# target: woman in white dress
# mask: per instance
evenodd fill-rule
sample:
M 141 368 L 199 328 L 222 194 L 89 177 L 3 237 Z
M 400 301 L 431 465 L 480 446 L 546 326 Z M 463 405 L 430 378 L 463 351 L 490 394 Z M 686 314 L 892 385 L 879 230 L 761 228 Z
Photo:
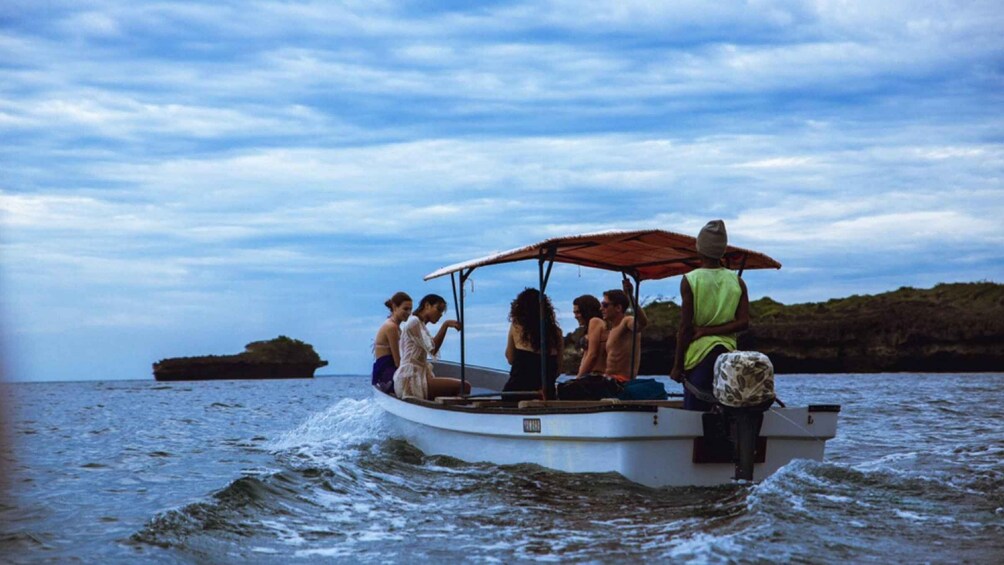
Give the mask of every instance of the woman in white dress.
M 460 380 L 435 376 L 429 357 L 438 358 L 438 352 L 449 328 L 461 329 L 460 323 L 455 320 L 446 320 L 433 338 L 426 327 L 428 323 L 437 323 L 442 317 L 446 309 L 446 301 L 440 296 L 431 294 L 422 298 L 416 311 L 405 323 L 401 330 L 400 345 L 400 364 L 394 374 L 394 393 L 400 398 L 410 396 L 426 399 L 433 399 L 440 396 L 456 396 L 460 391 Z M 465 383 L 464 393 L 469 393 L 470 389 L 469 383 Z

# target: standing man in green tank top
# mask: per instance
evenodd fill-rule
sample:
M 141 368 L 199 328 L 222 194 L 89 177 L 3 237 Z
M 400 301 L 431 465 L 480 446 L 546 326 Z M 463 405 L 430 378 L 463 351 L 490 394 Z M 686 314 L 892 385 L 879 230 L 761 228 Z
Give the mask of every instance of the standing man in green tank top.
M 742 279 L 734 272 L 722 266 L 721 261 L 727 246 L 727 236 L 724 221 L 714 219 L 704 226 L 697 237 L 696 248 L 701 257 L 701 267 L 683 276 L 680 290 L 682 303 L 681 322 L 678 332 L 674 364 L 670 377 L 681 383 L 684 378 L 698 389 L 711 394 L 715 361 L 723 353 L 736 350 L 736 333 L 749 327 L 749 305 L 747 289 Z M 684 409 L 706 411 L 712 406 L 701 400 L 685 386 L 684 393 Z

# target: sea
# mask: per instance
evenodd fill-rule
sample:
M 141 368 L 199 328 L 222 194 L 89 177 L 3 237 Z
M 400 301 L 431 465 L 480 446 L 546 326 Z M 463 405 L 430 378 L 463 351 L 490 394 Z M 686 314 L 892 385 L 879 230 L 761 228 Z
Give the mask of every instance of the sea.
M 864 563 L 1003 563 L 1004 547 L 1004 374 L 846 374 L 777 376 L 777 393 L 788 405 L 841 404 L 837 437 L 827 443 L 825 461 L 795 460 L 761 483 L 703 488 L 646 488 L 614 474 L 566 474 L 531 465 L 500 466 L 425 455 L 398 437 L 372 399 L 367 376 L 336 376 L 302 380 L 238 381 L 160 383 L 151 380 L 36 383 L 0 383 L 5 418 L 0 509 L 0 563 L 268 563 L 525 562 Z

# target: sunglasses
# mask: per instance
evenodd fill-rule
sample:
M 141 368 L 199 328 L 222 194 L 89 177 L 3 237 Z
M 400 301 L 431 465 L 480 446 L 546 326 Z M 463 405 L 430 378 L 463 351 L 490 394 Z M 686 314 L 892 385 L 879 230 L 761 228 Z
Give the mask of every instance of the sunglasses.
M 601 307 L 604 308 L 611 306 L 611 303 L 604 301 L 602 302 L 601 303 Z

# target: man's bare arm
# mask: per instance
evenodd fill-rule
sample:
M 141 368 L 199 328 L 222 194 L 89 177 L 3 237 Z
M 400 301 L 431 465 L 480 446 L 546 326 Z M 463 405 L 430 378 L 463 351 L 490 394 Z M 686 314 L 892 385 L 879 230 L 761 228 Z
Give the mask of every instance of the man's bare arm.
M 681 281 L 680 294 L 681 292 L 681 319 L 677 334 L 676 347 L 674 358 L 674 364 L 670 375 L 672 379 L 678 382 L 682 382 L 685 355 L 686 351 L 693 339 L 694 328 L 693 325 L 693 293 L 687 280 L 684 276 Z

